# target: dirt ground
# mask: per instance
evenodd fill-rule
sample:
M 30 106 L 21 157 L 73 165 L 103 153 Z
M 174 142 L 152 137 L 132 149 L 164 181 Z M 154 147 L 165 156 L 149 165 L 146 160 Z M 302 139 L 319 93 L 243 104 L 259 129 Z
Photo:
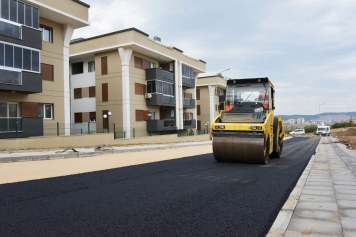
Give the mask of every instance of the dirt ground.
M 331 136 L 332 136 L 338 139 L 339 142 L 344 144 L 350 149 L 356 149 L 356 128 L 354 127 L 350 128 L 347 128 L 331 129 Z

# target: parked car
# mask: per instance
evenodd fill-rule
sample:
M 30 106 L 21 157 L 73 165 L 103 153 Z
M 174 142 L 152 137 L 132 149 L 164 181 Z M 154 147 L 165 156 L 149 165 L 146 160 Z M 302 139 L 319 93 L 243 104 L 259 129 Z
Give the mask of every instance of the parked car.
M 291 130 L 290 135 L 305 135 L 305 130 L 303 129 L 296 129 L 292 131 Z

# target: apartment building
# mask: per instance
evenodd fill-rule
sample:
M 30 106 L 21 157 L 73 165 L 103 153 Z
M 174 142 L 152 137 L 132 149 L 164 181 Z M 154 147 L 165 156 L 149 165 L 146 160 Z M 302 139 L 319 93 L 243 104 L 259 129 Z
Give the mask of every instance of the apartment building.
M 206 62 L 188 56 L 176 47 L 163 45 L 158 37 L 151 39 L 149 35 L 135 28 L 131 28 L 85 39 L 81 38 L 73 40 L 70 47 L 70 56 L 71 74 L 70 78 L 72 99 L 71 109 L 72 122 L 83 132 L 112 132 L 112 123 L 117 131 L 123 132 L 118 136 L 128 138 L 137 136 L 140 131 L 140 136 L 155 133 L 172 133 L 196 128 L 196 81 L 199 73 L 205 72 Z
M 197 109 L 197 130 L 203 131 L 207 131 L 215 117 L 220 113 L 220 106 L 223 106 L 224 101 L 225 97 L 226 86 L 226 82 L 221 74 L 218 75 L 198 77 L 196 87 Z
M 77 0 L 63 0 L 59 1 L 49 0 L 0 0 L 0 138 L 39 136 L 46 135 L 45 127 L 57 123 L 65 124 L 69 127 L 70 119 L 69 63 L 69 46 L 73 30 L 81 27 L 88 26 L 88 11 L 89 5 Z

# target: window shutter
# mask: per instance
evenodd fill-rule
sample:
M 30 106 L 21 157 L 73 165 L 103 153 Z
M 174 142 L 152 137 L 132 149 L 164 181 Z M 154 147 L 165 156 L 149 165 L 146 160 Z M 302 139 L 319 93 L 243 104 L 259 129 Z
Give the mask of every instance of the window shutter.
M 142 68 L 142 59 L 138 57 L 135 56 L 134 59 L 134 63 L 136 68 Z
M 190 99 L 192 99 L 192 93 L 184 93 L 185 98 Z
M 143 89 L 143 94 L 147 93 L 147 86 L 146 85 L 142 85 Z
M 101 57 L 101 67 L 102 75 L 104 75 L 108 74 L 108 67 L 107 60 L 107 56 L 103 57 Z
M 144 59 L 142 59 L 142 69 L 146 69 L 150 68 L 149 61 Z
M 149 111 L 148 110 L 144 110 L 143 113 L 143 120 L 145 121 L 149 120 L 149 115 L 148 117 Z
M 138 83 L 135 83 L 135 94 L 137 94 L 141 95 L 142 93 L 142 85 Z
M 144 119 L 143 110 L 138 110 L 134 111 L 136 112 L 136 121 L 144 121 Z
M 96 112 L 90 112 L 89 115 L 90 121 L 96 121 Z
M 78 99 L 82 98 L 82 88 L 75 88 L 74 91 L 74 99 Z
M 38 117 L 38 103 L 32 102 L 21 102 L 20 105 L 21 117 Z
M 108 100 L 108 83 L 103 83 L 102 86 L 102 100 L 103 102 L 107 102 Z
M 103 117 L 104 114 L 108 115 L 106 114 L 108 114 L 108 110 L 104 110 L 102 111 L 103 123 L 103 129 L 108 129 L 108 120 L 109 118 L 108 117 L 106 118 Z
M 199 119 L 197 122 L 197 130 L 201 130 L 201 121 Z
M 95 93 L 95 86 L 91 86 L 93 87 L 89 87 L 89 97 L 95 97 L 96 96 Z
M 54 79 L 53 65 L 52 65 L 41 63 L 41 68 L 42 80 L 53 81 Z
M 196 92 L 196 99 L 199 100 L 200 100 L 200 89 L 197 89 Z
M 189 113 L 184 113 L 184 120 L 189 120 Z
M 73 122 L 78 123 L 82 123 L 82 113 L 74 113 L 74 119 L 75 121 Z
M 200 115 L 200 111 L 201 113 L 200 109 L 200 105 L 197 105 L 197 115 Z

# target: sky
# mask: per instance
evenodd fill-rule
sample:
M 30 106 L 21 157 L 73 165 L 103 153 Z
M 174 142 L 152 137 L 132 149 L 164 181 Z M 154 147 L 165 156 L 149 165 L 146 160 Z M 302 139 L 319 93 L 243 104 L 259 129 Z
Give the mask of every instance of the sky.
M 276 113 L 284 115 L 301 114 L 310 115 L 328 112 L 349 112 L 356 111 L 356 0 L 350 0 L 237 0 L 84 0 L 90 6 L 89 13 L 90 26 L 75 30 L 72 38 L 85 38 L 134 27 L 148 34 L 150 38 L 158 36 L 163 44 L 182 49 L 186 55 L 206 61 L 206 73 L 198 76 L 214 75 L 230 67 L 223 75 L 231 79 L 262 77 L 268 77 L 274 85 L 276 92 Z

